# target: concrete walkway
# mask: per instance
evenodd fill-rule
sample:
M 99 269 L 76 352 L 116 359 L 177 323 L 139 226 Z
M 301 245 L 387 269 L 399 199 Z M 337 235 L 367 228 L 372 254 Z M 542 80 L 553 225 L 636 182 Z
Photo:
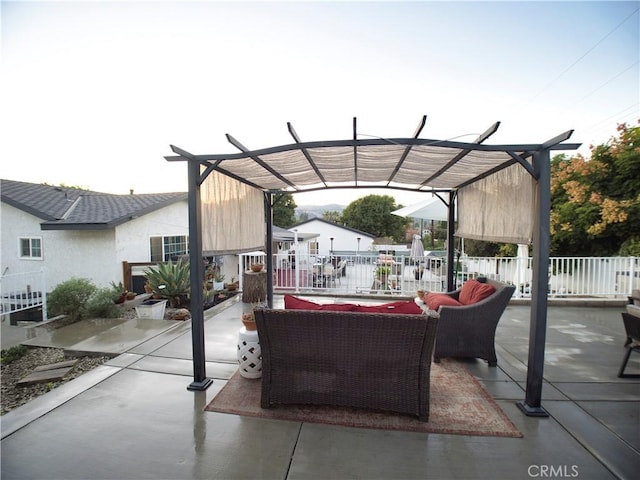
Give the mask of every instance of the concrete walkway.
M 531 478 L 636 479 L 640 468 L 640 379 L 619 379 L 616 375 L 624 353 L 624 333 L 619 308 L 549 307 L 543 407 L 549 412 L 550 418 L 525 417 L 514 404 L 524 398 L 528 346 L 529 306 L 508 306 L 497 329 L 498 368 L 490 368 L 482 361 L 469 361 L 466 366 L 480 380 L 524 435 L 522 439 L 414 433 L 358 429 L 236 416 L 202 411 L 236 369 L 236 342 L 241 310 L 248 308 L 236 297 L 205 313 L 205 332 L 207 373 L 215 382 L 206 392 L 186 391 L 192 379 L 190 322 L 92 322 L 60 329 L 54 334 L 29 339 L 26 343 L 119 354 L 110 362 L 1 417 L 2 479 L 256 479 L 335 479 L 352 478 L 385 479 L 527 479 Z M 632 355 L 628 371 L 640 371 L 639 355 Z M 282 306 L 282 297 L 277 297 L 276 306 Z

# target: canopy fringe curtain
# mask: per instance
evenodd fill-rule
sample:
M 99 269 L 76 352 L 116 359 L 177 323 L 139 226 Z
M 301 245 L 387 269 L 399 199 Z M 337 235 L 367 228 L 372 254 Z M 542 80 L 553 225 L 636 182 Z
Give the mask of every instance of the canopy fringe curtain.
M 221 173 L 213 171 L 208 176 L 201 186 L 202 232 L 202 246 L 204 255 L 215 255 L 234 254 L 265 249 L 266 232 L 264 208 L 264 196 L 262 191 L 251 187 Z
M 534 211 L 534 180 L 524 168 L 516 164 L 458 190 L 458 229 L 454 235 L 465 238 L 486 241 L 523 244 L 530 244 L 532 240 Z

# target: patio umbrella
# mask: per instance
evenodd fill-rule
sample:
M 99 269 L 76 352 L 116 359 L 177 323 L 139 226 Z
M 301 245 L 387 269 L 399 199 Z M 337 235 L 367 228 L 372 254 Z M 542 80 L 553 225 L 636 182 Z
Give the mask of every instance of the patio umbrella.
M 411 257 L 420 258 L 424 257 L 424 247 L 420 236 L 416 234 L 414 234 L 411 247 L 410 254 Z
M 399 216 L 422 219 L 444 221 L 448 221 L 448 208 L 438 197 L 433 197 L 424 201 L 411 205 L 407 206 L 391 212 L 393 214 Z

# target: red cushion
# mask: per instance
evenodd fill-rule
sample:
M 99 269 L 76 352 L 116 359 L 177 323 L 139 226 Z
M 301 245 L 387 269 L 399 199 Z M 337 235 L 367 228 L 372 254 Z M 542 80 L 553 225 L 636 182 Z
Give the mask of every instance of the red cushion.
M 471 279 L 466 282 L 463 285 L 459 295 L 459 302 L 465 305 L 476 303 L 488 297 L 495 292 L 495 287 L 486 283 L 481 283 L 474 279 Z
M 304 310 L 318 310 L 341 311 L 353 311 L 356 305 L 348 304 L 320 304 L 307 300 L 290 295 L 285 295 L 284 298 L 285 309 Z
M 476 287 L 480 283 L 474 279 L 469 279 L 463 284 L 460 292 L 458 298 L 460 303 L 464 304 L 468 304 L 470 299 L 473 297 L 473 293 Z
M 441 293 L 429 293 L 425 295 L 424 300 L 429 309 L 437 311 L 440 307 L 444 305 L 449 306 L 462 306 L 463 304 L 459 302 L 455 299 L 445 294 Z
M 376 305 L 356 305 L 354 311 L 359 312 L 379 313 L 398 314 L 422 314 L 423 312 L 421 308 L 413 301 L 399 301 Z
M 284 303 L 285 309 L 306 310 L 320 310 L 320 306 L 319 304 L 290 295 L 284 295 Z
M 320 306 L 320 310 L 333 311 L 355 311 L 356 305 L 352 304 L 321 304 Z

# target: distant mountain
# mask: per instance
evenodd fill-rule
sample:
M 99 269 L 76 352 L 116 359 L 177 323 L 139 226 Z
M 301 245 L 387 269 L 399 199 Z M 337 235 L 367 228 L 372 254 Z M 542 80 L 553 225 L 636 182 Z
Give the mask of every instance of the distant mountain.
M 326 205 L 308 205 L 296 206 L 295 213 L 298 218 L 302 212 L 308 213 L 309 217 L 313 217 L 322 218 L 324 212 L 329 211 L 337 211 L 341 213 L 345 207 L 344 205 L 334 204 L 330 204 Z

